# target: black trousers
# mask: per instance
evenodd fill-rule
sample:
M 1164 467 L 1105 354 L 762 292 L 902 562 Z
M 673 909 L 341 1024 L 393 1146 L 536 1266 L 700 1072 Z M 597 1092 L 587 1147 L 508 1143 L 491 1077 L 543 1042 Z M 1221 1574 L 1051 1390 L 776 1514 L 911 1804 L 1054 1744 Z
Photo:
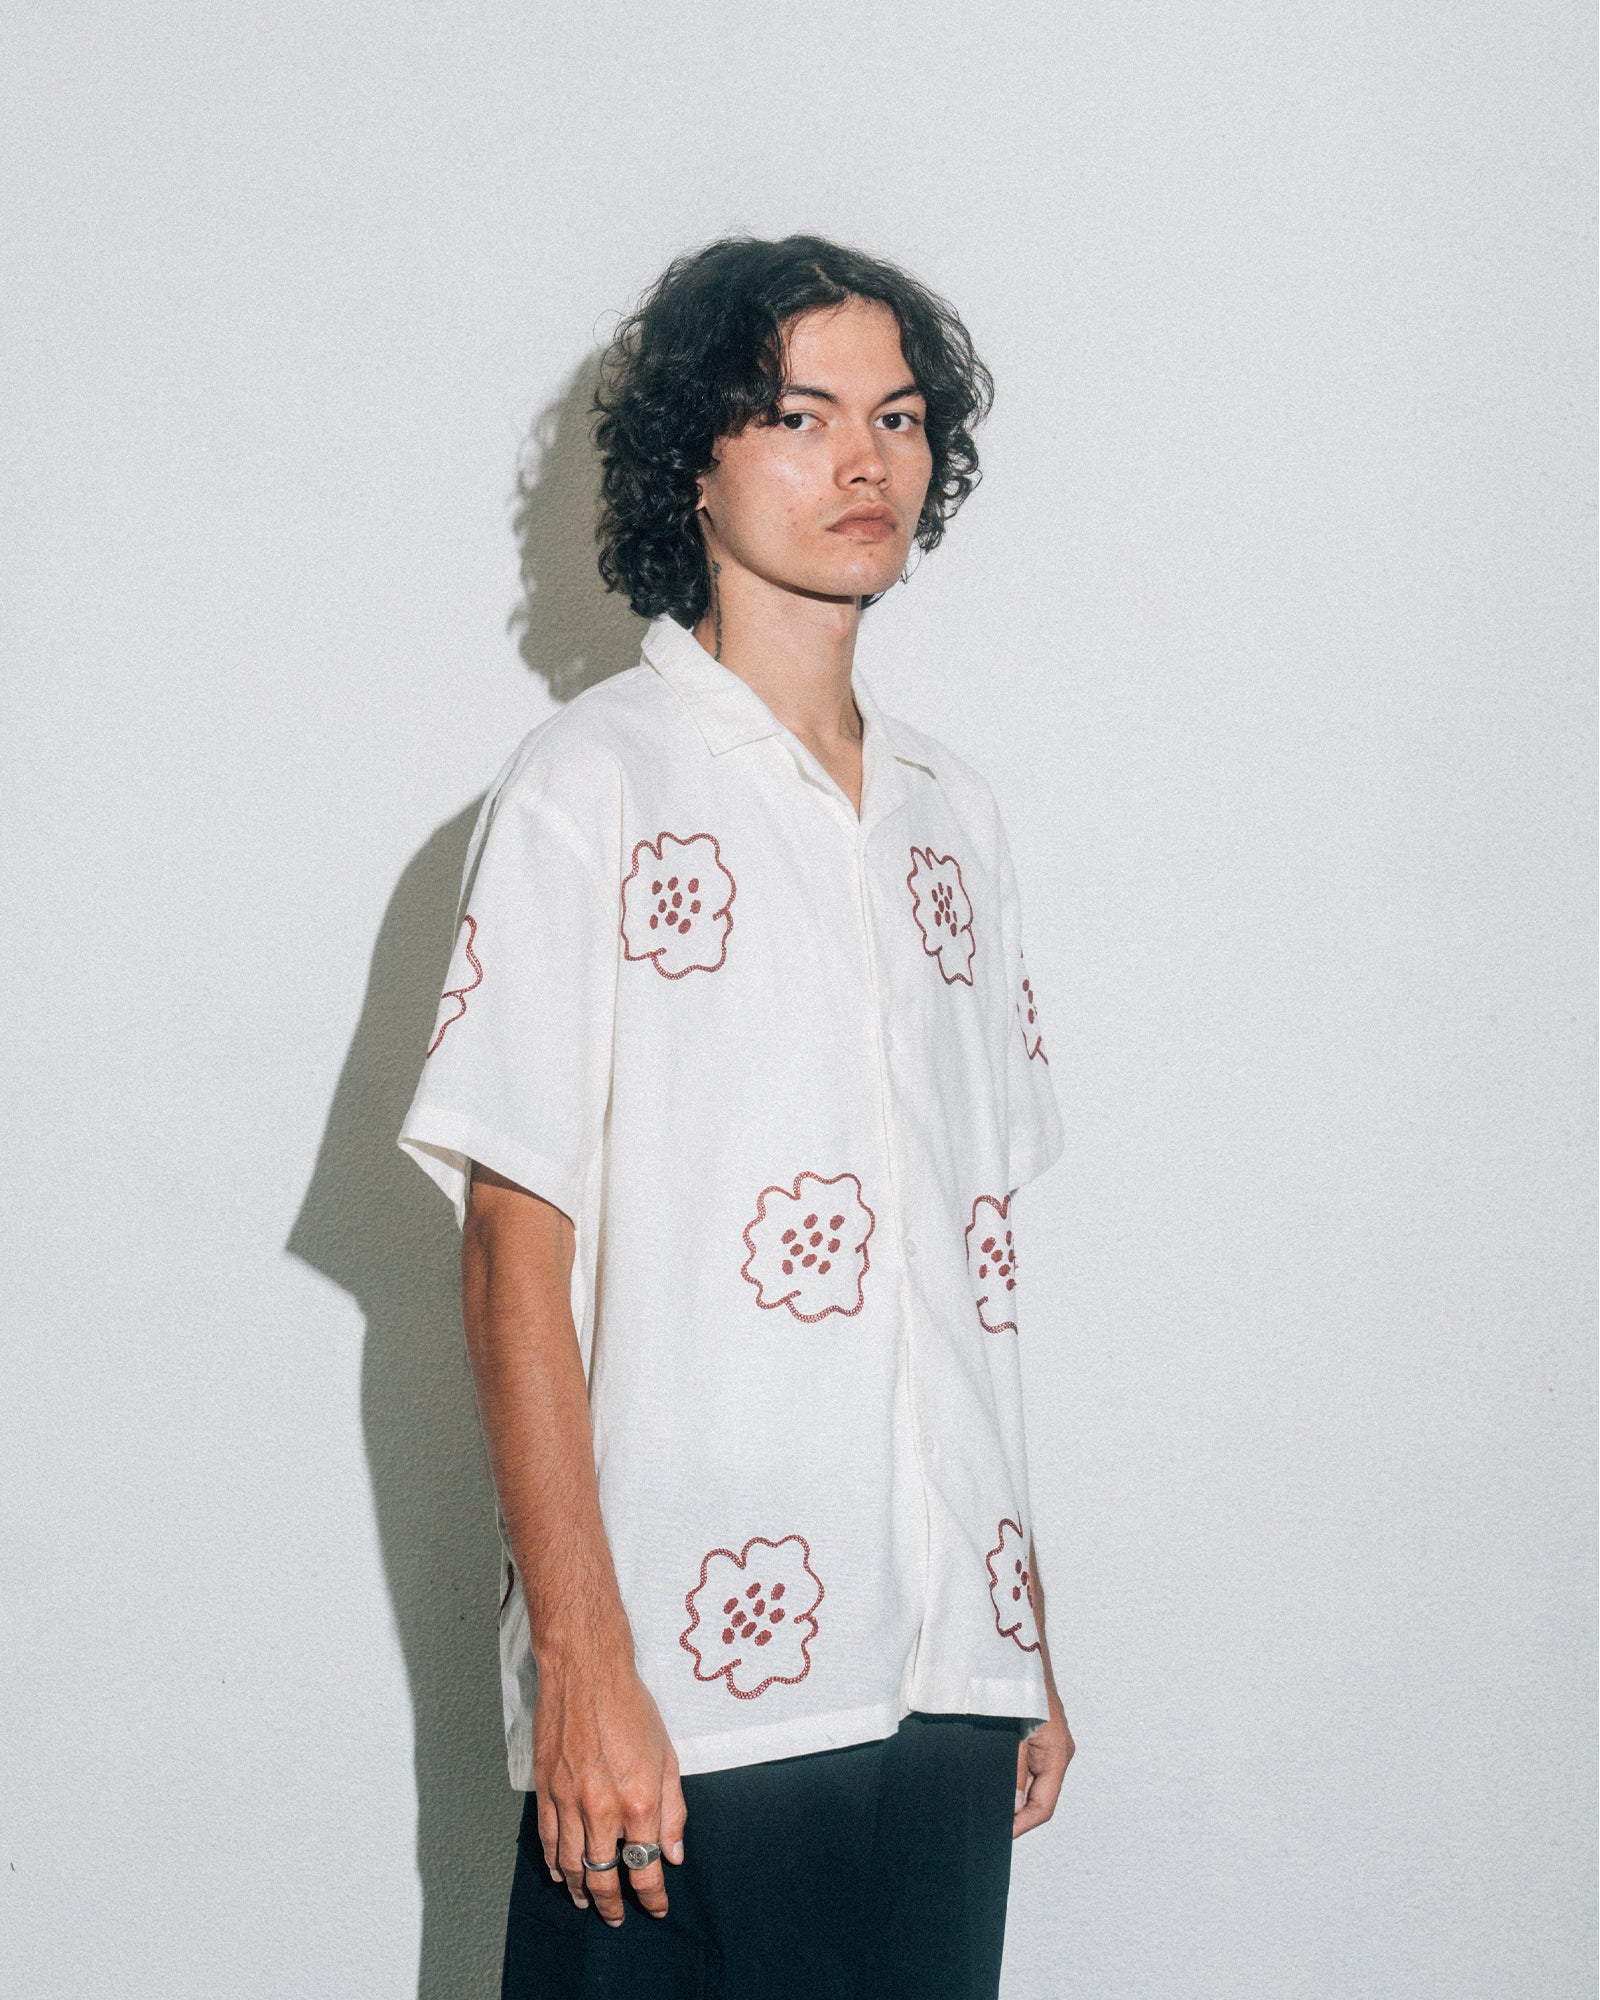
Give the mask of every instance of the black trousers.
M 534 1793 L 525 1802 L 509 1911 L 501 2000 L 808 2000 L 993 2000 L 998 1992 L 1009 1882 L 1019 1721 L 1010 1718 L 912 1713 L 883 1740 L 683 1778 L 687 1815 L 684 1864 L 664 1867 L 670 1911 L 660 1920 L 643 1912 L 621 1872 L 625 1920 L 614 1930 L 549 1877 L 539 1842 Z

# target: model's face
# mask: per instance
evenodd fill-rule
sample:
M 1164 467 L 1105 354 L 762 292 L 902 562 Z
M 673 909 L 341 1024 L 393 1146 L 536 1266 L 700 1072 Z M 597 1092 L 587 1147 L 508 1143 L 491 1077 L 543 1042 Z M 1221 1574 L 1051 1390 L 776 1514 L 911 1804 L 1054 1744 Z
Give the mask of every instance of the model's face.
M 700 478 L 700 517 L 709 552 L 725 569 L 730 561 L 782 588 L 833 598 L 857 598 L 885 590 L 897 579 L 907 559 L 931 473 L 931 454 L 924 427 L 925 404 L 901 352 L 898 323 L 887 305 L 852 298 L 839 306 L 805 313 L 789 326 L 785 350 L 785 389 L 771 423 L 757 421 L 717 443 L 714 465 Z

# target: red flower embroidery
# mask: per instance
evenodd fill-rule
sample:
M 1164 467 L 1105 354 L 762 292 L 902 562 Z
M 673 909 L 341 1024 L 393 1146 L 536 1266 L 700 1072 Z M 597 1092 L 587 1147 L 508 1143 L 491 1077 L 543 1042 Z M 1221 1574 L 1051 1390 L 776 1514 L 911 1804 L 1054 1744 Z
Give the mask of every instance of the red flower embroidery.
M 706 1682 L 725 1676 L 729 1694 L 751 1700 L 776 1683 L 794 1684 L 810 1673 L 809 1644 L 817 1632 L 816 1608 L 824 1596 L 824 1586 L 810 1566 L 808 1543 L 797 1533 L 774 1542 L 758 1535 L 749 1539 L 737 1555 L 725 1548 L 712 1549 L 703 1559 L 698 1584 L 685 1595 L 690 1621 L 679 1641 L 693 1657 L 695 1678 Z
M 758 1305 L 769 1310 L 784 1304 L 797 1319 L 813 1323 L 832 1312 L 851 1317 L 862 1309 L 864 1276 L 870 1265 L 866 1244 L 876 1223 L 874 1213 L 864 1202 L 859 1179 L 849 1172 L 826 1178 L 802 1171 L 789 1189 L 774 1184 L 761 1191 L 756 1215 L 742 1232 L 749 1252 L 740 1273 L 758 1289 Z
M 997 1525 L 998 1542 L 986 1558 L 997 1630 L 1002 1637 L 1009 1638 L 1024 1652 L 1039 1652 L 1040 1646 L 1030 1575 L 1025 1563 L 1029 1546 L 1019 1523 L 1004 1517 Z
M 1010 1195 L 1000 1198 L 983 1195 L 974 1200 L 972 1218 L 965 1232 L 966 1253 L 980 1324 L 989 1332 L 1017 1331 L 1015 1319 L 1001 1316 L 1011 1308 L 1011 1294 L 1015 1291 L 1017 1262 L 1012 1231 L 1007 1221 Z
M 678 979 L 697 969 L 716 971 L 724 963 L 736 882 L 721 860 L 719 844 L 713 835 L 702 833 L 682 838 L 663 831 L 653 843 L 642 839 L 633 848 L 631 869 L 622 886 L 621 931 L 628 960 L 649 960 L 663 977 Z
M 434 1033 L 426 1052 L 428 1058 L 438 1049 L 448 1028 L 467 1012 L 466 998 L 483 980 L 483 968 L 474 950 L 477 927 L 475 919 L 468 914 L 462 919 L 461 931 L 465 958 L 473 976 L 456 987 L 446 989 L 442 996 Z
M 906 880 L 912 896 L 914 918 L 922 933 L 924 953 L 936 958 L 945 983 L 973 983 L 970 968 L 975 946 L 972 928 L 972 906 L 963 883 L 959 863 L 951 856 L 937 856 L 931 848 L 910 848 L 913 866 Z
M 1037 1002 L 1023 962 L 1021 973 L 1021 985 L 1016 1007 L 1026 1052 L 1029 1058 L 1042 1060 L 1048 1065 L 1048 1058 L 1043 1049 L 1041 1035 L 1037 1029 Z M 1019 950 L 1019 963 L 1023 956 Z

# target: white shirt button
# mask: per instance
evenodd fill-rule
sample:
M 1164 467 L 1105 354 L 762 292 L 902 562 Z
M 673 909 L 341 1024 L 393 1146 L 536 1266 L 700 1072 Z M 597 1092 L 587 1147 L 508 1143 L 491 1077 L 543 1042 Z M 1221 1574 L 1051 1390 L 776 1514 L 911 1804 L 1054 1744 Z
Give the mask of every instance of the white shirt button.
M 936 1437 L 930 1432 L 924 1432 L 922 1436 L 922 1444 L 925 1451 L 930 1457 L 938 1455 L 939 1446 Z
M 913 1239 L 907 1238 L 904 1243 L 904 1253 L 907 1263 L 915 1263 L 919 1255 L 917 1244 Z

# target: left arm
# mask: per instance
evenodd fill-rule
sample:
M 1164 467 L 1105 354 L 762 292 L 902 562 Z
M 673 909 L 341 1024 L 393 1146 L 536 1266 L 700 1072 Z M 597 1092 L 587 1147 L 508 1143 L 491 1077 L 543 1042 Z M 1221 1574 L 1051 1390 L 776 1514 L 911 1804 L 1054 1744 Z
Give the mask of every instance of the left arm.
M 1017 1765 L 1017 1802 L 1013 1825 L 1013 1839 L 1048 1820 L 1053 1814 L 1065 1775 L 1075 1748 L 1055 1680 L 1046 1636 L 1045 1601 L 1034 1547 L 1030 1538 L 1029 1568 L 1049 1712 L 1048 1720 L 1019 1743 Z

